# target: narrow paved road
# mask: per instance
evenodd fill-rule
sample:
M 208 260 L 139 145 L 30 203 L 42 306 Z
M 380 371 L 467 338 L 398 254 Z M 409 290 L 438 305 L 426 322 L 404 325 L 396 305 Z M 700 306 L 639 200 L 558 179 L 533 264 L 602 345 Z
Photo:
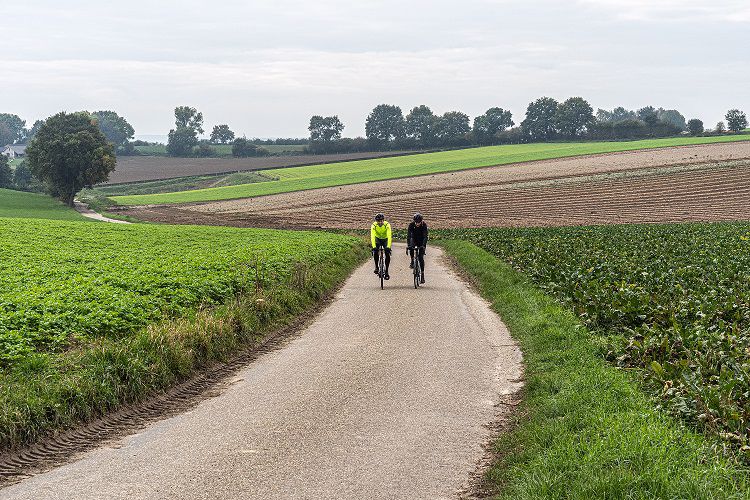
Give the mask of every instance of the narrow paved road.
M 390 281 L 382 292 L 370 262 L 356 271 L 326 310 L 302 334 L 280 349 L 262 356 L 237 375 L 235 382 L 222 395 L 205 401 L 192 411 L 157 423 L 115 445 L 89 452 L 79 460 L 0 491 L 0 499 L 144 499 L 167 498 L 193 499 L 304 498 L 454 498 L 467 483 L 484 453 L 482 445 L 491 437 L 487 425 L 505 411 L 500 398 L 518 390 L 522 356 L 499 319 L 477 295 L 443 264 L 441 250 L 430 247 L 427 258 L 427 286 L 414 290 L 403 247 L 395 247 Z

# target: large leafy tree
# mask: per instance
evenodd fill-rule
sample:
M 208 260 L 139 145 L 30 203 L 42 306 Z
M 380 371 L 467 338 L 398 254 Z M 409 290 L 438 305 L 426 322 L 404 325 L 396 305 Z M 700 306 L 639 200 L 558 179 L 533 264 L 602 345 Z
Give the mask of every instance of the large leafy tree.
M 36 120 L 31 128 L 26 131 L 24 135 L 24 141 L 26 144 L 30 143 L 38 131 L 40 127 L 44 124 L 44 120 Z
M 469 143 L 468 137 L 471 131 L 469 116 L 459 111 L 451 111 L 444 114 L 439 118 L 436 124 L 436 135 L 440 145 L 445 146 L 463 146 Z
M 475 117 L 473 124 L 472 134 L 475 142 L 485 145 L 494 144 L 497 140 L 497 134 L 513 126 L 512 113 L 496 106 L 489 109 L 482 115 Z
M 528 105 L 525 119 L 520 123 L 525 133 L 531 140 L 538 141 L 546 141 L 552 139 L 557 133 L 555 116 L 557 112 L 558 103 L 555 99 L 547 97 L 542 97 L 533 102 Z
M 620 106 L 615 108 L 611 111 L 600 109 L 597 110 L 596 117 L 597 121 L 604 123 L 616 123 L 628 120 L 636 120 L 637 116 L 635 112 Z
M 395 105 L 382 104 L 375 107 L 366 119 L 366 136 L 371 146 L 375 149 L 387 149 L 394 146 L 394 144 L 403 139 L 405 135 L 405 122 L 401 108 Z
M 311 117 L 308 129 L 310 133 L 310 141 L 315 142 L 328 142 L 340 139 L 344 126 L 340 119 L 336 115 L 324 117 L 320 115 L 316 115 Z
M 230 129 L 228 125 L 223 124 L 214 126 L 212 131 L 210 137 L 211 142 L 216 143 L 226 144 L 234 140 L 235 136 L 234 132 Z
M 574 138 L 582 134 L 589 127 L 594 123 L 593 107 L 584 99 L 580 97 L 572 97 L 559 104 L 555 115 L 556 129 L 565 137 Z
M 657 116 L 660 121 L 670 124 L 681 131 L 687 130 L 687 123 L 685 117 L 679 111 L 672 109 L 666 110 L 660 107 L 657 111 Z
M 168 137 L 167 152 L 172 156 L 191 156 L 195 147 L 198 145 L 198 134 L 202 134 L 204 131 L 202 127 L 203 123 L 203 115 L 194 108 L 187 106 L 180 106 L 175 108 L 175 129 L 170 130 Z
M 733 109 L 728 111 L 725 117 L 727 127 L 730 131 L 734 132 L 738 132 L 743 130 L 748 127 L 748 121 L 745 113 L 737 109 Z
M 25 121 L 15 114 L 0 113 L 0 146 L 3 146 L 7 144 L 12 144 L 23 140 L 25 133 Z
M 421 105 L 413 108 L 407 115 L 405 119 L 405 135 L 412 141 L 414 145 L 421 147 L 430 147 L 436 145 L 436 124 L 438 119 L 427 105 Z
M 99 128 L 94 117 L 85 112 L 69 113 L 62 112 L 47 119 L 43 124 L 27 149 L 27 162 L 33 175 L 45 184 L 51 194 L 72 207 L 76 192 L 85 187 L 89 187 L 107 180 L 110 174 L 115 168 L 116 160 L 112 144 L 107 139 Z
M 687 128 L 691 135 L 696 135 L 700 134 L 704 132 L 704 123 L 699 119 L 695 118 L 687 121 Z
M 100 129 L 107 139 L 117 147 L 122 147 L 133 138 L 135 132 L 133 127 L 128 123 L 126 119 L 120 116 L 115 111 L 96 111 L 91 114 L 95 118 Z

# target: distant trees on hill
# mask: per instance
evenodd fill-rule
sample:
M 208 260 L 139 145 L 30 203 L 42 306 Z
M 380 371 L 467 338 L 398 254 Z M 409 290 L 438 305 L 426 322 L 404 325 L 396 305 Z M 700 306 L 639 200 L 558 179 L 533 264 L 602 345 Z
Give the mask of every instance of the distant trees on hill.
M 738 132 L 743 130 L 748 127 L 748 121 L 745 113 L 737 109 L 732 109 L 727 112 L 725 119 L 727 123 L 727 127 L 730 131 L 734 132 Z

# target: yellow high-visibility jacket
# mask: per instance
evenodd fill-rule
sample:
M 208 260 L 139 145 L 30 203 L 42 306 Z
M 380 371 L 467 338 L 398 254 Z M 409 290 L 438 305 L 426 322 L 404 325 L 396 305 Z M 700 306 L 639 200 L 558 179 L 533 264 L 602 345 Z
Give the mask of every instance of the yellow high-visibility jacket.
M 391 249 L 392 241 L 392 232 L 391 225 L 385 220 L 382 226 L 378 225 L 377 222 L 373 222 L 371 229 L 371 244 L 374 249 L 376 245 L 376 239 L 381 239 L 383 240 L 387 239 L 387 247 Z

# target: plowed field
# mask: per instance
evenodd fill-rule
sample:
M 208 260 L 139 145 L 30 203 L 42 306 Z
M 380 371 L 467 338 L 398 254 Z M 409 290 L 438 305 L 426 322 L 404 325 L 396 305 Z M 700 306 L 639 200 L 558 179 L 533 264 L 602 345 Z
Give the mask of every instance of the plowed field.
M 614 154 L 535 162 L 483 169 L 290 193 L 256 198 L 190 205 L 154 207 L 138 207 L 126 210 L 128 214 L 146 220 L 177 223 L 229 225 L 246 227 L 349 228 L 366 227 L 373 214 L 381 210 L 396 227 L 404 227 L 414 210 L 423 212 L 433 228 L 470 227 L 542 226 L 621 223 L 729 220 L 749 220 L 750 214 L 750 143 L 733 143 Z

